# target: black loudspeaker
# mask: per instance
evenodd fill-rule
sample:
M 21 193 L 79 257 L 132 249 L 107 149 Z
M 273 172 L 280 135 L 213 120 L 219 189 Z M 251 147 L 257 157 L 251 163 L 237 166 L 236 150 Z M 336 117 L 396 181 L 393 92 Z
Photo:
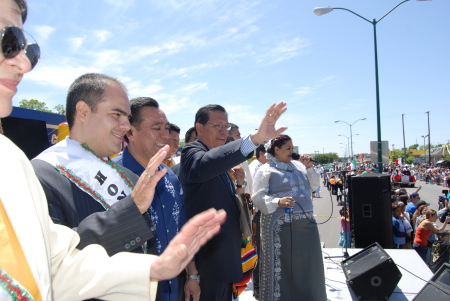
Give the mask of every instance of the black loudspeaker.
M 46 122 L 42 120 L 36 120 L 14 117 L 8 117 L 1 120 L 3 125 L 4 135 L 12 141 L 24 152 L 28 159 L 32 159 L 49 147 L 46 125 Z
M 395 263 L 378 243 L 375 243 L 370 246 L 342 261 L 341 265 L 345 275 L 347 283 L 357 298 L 361 300 L 388 300 L 400 280 L 402 275 Z
M 348 177 L 349 191 L 349 202 L 352 237 L 355 248 L 364 248 L 376 242 L 377 242 L 384 248 L 393 248 L 392 213 L 390 176 L 374 173 Z
M 446 301 L 450 300 L 450 264 L 445 263 L 433 276 L 416 296 L 413 300 L 418 301 Z

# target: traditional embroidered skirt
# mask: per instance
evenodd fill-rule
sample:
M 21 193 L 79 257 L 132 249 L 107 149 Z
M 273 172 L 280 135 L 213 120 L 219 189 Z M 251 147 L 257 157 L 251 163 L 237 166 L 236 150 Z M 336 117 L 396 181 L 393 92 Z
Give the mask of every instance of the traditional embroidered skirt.
M 317 225 L 311 221 L 315 222 L 312 213 L 303 214 L 299 213 L 292 214 L 292 223 L 285 222 L 284 215 L 278 210 L 271 214 L 261 214 L 261 253 L 259 258 L 260 270 L 260 301 L 304 300 L 313 301 L 327 301 L 322 253 Z

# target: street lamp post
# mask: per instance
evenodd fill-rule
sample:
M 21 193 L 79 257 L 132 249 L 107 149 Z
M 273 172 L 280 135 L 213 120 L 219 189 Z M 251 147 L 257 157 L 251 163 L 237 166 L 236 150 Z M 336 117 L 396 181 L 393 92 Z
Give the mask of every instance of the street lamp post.
M 377 46 L 376 25 L 385 17 L 395 9 L 402 4 L 411 0 L 404 0 L 389 11 L 383 16 L 378 20 L 374 19 L 372 21 L 348 9 L 339 7 L 331 8 L 333 7 L 316 7 L 313 12 L 318 16 L 325 14 L 337 9 L 345 10 L 359 17 L 373 25 L 374 39 L 375 66 L 376 93 L 376 98 L 377 120 L 377 139 L 378 161 L 378 172 L 382 174 L 382 151 L 381 132 L 380 107 L 379 90 L 378 69 Z M 417 0 L 422 1 L 424 0 Z
M 344 156 L 345 158 L 346 153 L 347 155 L 348 149 L 348 145 L 344 143 L 340 143 L 340 144 L 345 145 L 345 149 Z
M 402 164 L 406 164 L 406 155 L 407 157 L 406 151 L 405 136 L 404 120 L 404 115 L 406 114 L 402 114 L 402 122 L 403 134 L 404 150 L 404 158 L 403 162 L 405 162 Z
M 423 145 L 423 149 L 425 153 L 425 138 L 426 138 L 430 135 L 421 135 L 421 136 L 424 140 Z
M 430 167 L 431 165 L 431 151 L 430 134 L 430 123 L 429 114 L 430 112 L 428 111 L 426 112 L 425 112 L 428 116 L 428 142 L 429 162 Z
M 360 119 L 359 119 L 355 121 L 351 124 L 348 123 L 344 121 L 340 120 L 335 121 L 335 123 L 342 122 L 348 125 L 349 125 L 350 129 L 350 144 L 351 154 L 352 162 L 354 157 L 353 151 L 352 134 L 352 125 L 353 125 L 357 122 L 361 120 L 366 120 L 366 118 L 362 118 Z

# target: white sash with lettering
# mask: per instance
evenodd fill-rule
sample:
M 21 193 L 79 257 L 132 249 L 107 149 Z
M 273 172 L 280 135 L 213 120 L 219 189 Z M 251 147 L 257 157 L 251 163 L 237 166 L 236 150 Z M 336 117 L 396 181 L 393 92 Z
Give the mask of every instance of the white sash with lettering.
M 52 165 L 64 176 L 81 189 L 90 195 L 106 209 L 118 201 L 131 193 L 134 185 L 120 166 L 116 164 L 107 158 L 101 158 L 97 156 L 78 142 L 67 137 L 66 139 L 49 148 L 36 157 L 36 159 L 42 160 Z

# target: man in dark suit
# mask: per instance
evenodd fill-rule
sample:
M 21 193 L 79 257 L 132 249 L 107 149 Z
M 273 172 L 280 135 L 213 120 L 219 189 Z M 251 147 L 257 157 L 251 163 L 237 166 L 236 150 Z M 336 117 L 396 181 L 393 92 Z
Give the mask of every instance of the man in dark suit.
M 102 245 L 110 255 L 125 251 L 133 251 L 141 253 L 148 253 L 147 241 L 154 240 L 153 224 L 147 211 L 153 199 L 154 191 L 146 182 L 158 180 L 165 174 L 166 170 L 157 171 L 149 165 L 139 179 L 130 171 L 111 161 L 108 157 L 120 151 L 124 135 L 130 128 L 129 118 L 130 112 L 130 105 L 125 87 L 118 80 L 102 74 L 86 74 L 76 79 L 69 89 L 66 107 L 70 136 L 42 153 L 31 162 L 48 200 L 50 216 L 55 223 L 65 225 L 76 230 L 81 238 L 79 249 L 94 243 Z
M 242 269 L 240 256 L 241 240 L 241 233 L 239 219 L 240 212 L 235 197 L 235 184 L 239 189 L 245 183 L 232 183 L 227 171 L 246 160 L 253 152 L 259 144 L 276 136 L 285 131 L 286 127 L 275 130 L 275 124 L 280 116 L 286 109 L 286 103 L 280 103 L 276 105 L 274 103 L 267 111 L 258 129 L 255 133 L 224 145 L 230 127 L 225 109 L 219 105 L 208 105 L 199 109 L 195 118 L 195 127 L 198 140 L 187 144 L 182 152 L 181 158 L 180 179 L 184 192 L 185 205 L 188 218 L 209 208 L 224 209 L 227 213 L 227 219 L 218 235 L 203 247 L 196 255 L 197 268 L 201 279 L 200 285 L 201 291 L 200 300 L 230 301 L 232 293 L 232 283 L 242 281 Z

